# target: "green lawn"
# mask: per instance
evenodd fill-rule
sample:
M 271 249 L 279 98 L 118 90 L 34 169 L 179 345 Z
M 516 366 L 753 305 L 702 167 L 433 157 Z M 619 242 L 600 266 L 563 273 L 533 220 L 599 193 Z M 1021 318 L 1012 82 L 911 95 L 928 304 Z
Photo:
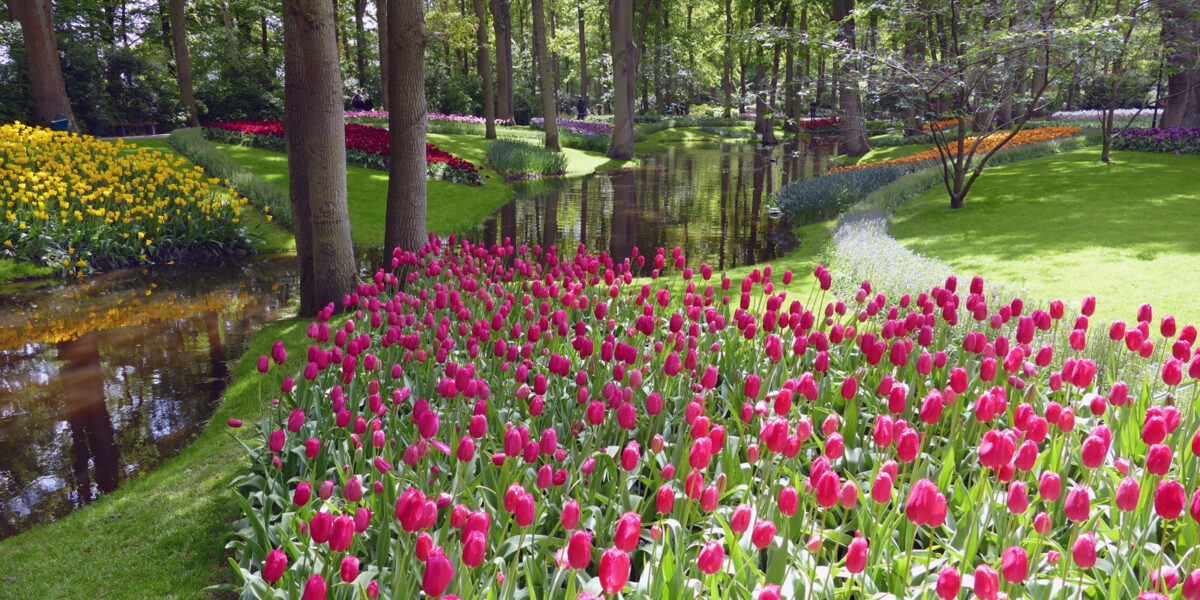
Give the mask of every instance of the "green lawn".
M 873 149 L 866 154 L 853 160 L 853 164 L 863 164 L 872 163 L 906 157 L 931 149 L 931 147 L 923 144 L 912 144 L 908 145 L 896 146 Z
M 1197 205 L 1200 200 L 1200 156 L 1113 151 L 1111 165 L 1099 164 L 1099 148 L 1086 149 L 986 169 L 966 199 L 964 208 L 951 212 L 944 188 L 936 188 L 902 206 L 893 220 L 892 234 L 915 251 L 943 259 L 962 276 L 976 275 L 1024 287 L 1036 298 L 1078 301 L 1089 294 L 1097 297 L 1097 317 L 1132 321 L 1141 302 L 1152 302 L 1156 318 L 1171 313 L 1184 322 L 1200 323 L 1200 274 L 1200 236 L 1197 229 Z
M 678 127 L 663 130 L 648 135 L 644 141 L 635 143 L 635 150 L 641 152 L 665 150 L 671 145 L 693 143 L 731 142 L 749 142 L 744 138 L 733 138 L 707 132 L 695 127 Z M 720 127 L 720 129 L 750 133 L 754 131 L 752 126 L 748 125 Z M 776 134 L 782 136 L 783 131 Z
M 225 392 L 225 399 L 199 437 L 162 466 L 123 485 L 85 509 L 73 512 L 57 521 L 0 542 L 0 598 L 167 598 L 192 599 L 208 597 L 203 588 L 228 581 L 234 576 L 225 559 L 224 543 L 239 512 L 229 486 L 236 470 L 246 461 L 243 449 L 228 436 L 230 431 L 249 438 L 260 415 L 259 386 L 265 391 L 277 388 L 284 373 L 300 370 L 303 353 L 293 353 L 282 367 L 275 367 L 263 378 L 255 371 L 257 356 L 269 353 L 273 340 L 284 340 L 289 348 L 304 347 L 307 320 L 292 319 L 265 327 L 253 339 L 237 366 L 233 385 Z M 246 421 L 246 427 L 234 431 L 225 425 L 232 416 Z

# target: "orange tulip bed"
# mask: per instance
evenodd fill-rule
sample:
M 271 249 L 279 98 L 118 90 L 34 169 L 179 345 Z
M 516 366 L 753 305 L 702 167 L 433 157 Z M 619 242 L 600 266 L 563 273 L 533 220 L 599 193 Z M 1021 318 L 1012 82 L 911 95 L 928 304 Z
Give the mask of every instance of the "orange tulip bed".
M 1051 126 L 1032 129 L 1026 129 L 1021 131 L 1004 145 L 1009 149 L 1069 137 L 1081 131 L 1079 127 Z M 891 165 L 908 164 L 934 160 L 941 158 L 940 149 L 934 148 L 914 155 L 888 160 L 870 163 L 831 168 L 831 172 L 837 172 Z M 975 150 L 976 154 L 986 153 L 1004 142 L 1009 133 L 1001 131 L 987 135 Z M 947 149 L 952 153 L 958 153 L 958 141 L 950 141 Z M 968 149 L 974 146 L 977 137 L 969 137 L 964 140 Z

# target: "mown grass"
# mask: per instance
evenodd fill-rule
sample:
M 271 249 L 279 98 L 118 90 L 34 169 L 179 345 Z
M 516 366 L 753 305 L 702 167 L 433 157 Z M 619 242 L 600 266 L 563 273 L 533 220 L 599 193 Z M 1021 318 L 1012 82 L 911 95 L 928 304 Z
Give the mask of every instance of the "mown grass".
M 945 189 L 938 186 L 910 201 L 896 212 L 891 233 L 915 251 L 945 260 L 961 275 L 977 275 L 1023 287 L 1038 298 L 1077 301 L 1090 294 L 1097 297 L 1097 316 L 1103 320 L 1120 319 L 1132 321 L 1140 304 L 1152 302 L 1156 318 L 1170 313 L 1185 322 L 1200 323 L 1200 279 L 1195 268 L 1200 260 L 1200 237 L 1196 233 L 1196 207 L 1200 192 L 1195 183 L 1200 169 L 1200 156 L 1113 151 L 1111 164 L 1099 164 L 1099 148 L 1087 148 L 1057 155 L 988 168 L 972 189 L 962 209 L 950 211 Z
M 850 160 L 851 164 L 867 164 L 911 156 L 930 149 L 932 147 L 921 144 L 911 144 L 906 145 L 876 148 L 872 150 L 860 157 Z
M 677 127 L 655 132 L 648 135 L 645 140 L 635 143 L 635 150 L 639 152 L 660 151 L 679 144 L 724 142 L 745 143 L 747 139 L 727 137 L 701 130 L 697 127 Z M 753 127 L 749 125 L 728 125 L 720 128 L 748 133 L 753 132 Z
M 209 596 L 203 588 L 228 581 L 234 575 L 225 562 L 224 540 L 239 512 L 229 486 L 236 469 L 244 462 L 244 450 L 230 438 L 230 431 L 247 437 L 253 434 L 250 427 L 232 431 L 225 423 L 233 416 L 251 424 L 260 417 L 260 384 L 264 399 L 277 387 L 284 373 L 298 371 L 303 356 L 298 352 L 263 378 L 254 371 L 258 355 L 268 354 L 273 340 L 284 340 L 290 348 L 303 345 L 308 321 L 293 319 L 266 326 L 255 336 L 235 369 L 234 380 L 208 426 L 182 452 L 156 469 L 124 484 L 116 493 L 106 495 L 84 510 L 76 511 L 51 524 L 42 526 L 0 542 L 0 598 L 164 598 L 195 599 Z

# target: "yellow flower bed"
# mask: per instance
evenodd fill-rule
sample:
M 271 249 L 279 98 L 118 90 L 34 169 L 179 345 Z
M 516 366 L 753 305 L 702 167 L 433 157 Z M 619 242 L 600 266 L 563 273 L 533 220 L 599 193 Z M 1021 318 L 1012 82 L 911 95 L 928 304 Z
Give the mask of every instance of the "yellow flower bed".
M 185 159 L 129 145 L 14 123 L 0 126 L 0 237 L 0 255 L 59 267 L 66 274 L 80 274 L 106 268 L 171 260 L 192 256 L 208 256 L 249 251 L 250 246 L 239 218 L 247 200 L 218 186 L 219 180 L 207 178 L 199 167 L 189 167 Z
M 1079 132 L 1081 128 L 1075 127 L 1053 126 L 1022 130 L 1005 145 L 1006 148 L 1014 148 L 1060 138 L 1069 137 Z M 914 155 L 883 161 L 857 165 L 850 165 L 833 168 L 831 172 L 847 171 L 875 167 L 883 165 L 895 165 L 921 162 L 940 158 L 940 150 L 935 148 Z M 1010 132 L 1002 131 L 985 136 L 976 150 L 976 154 L 982 154 L 990 151 L 1005 140 Z M 951 156 L 955 155 L 958 151 L 958 141 L 952 141 L 947 145 Z M 965 146 L 968 152 L 973 146 L 977 137 L 967 137 L 965 141 Z

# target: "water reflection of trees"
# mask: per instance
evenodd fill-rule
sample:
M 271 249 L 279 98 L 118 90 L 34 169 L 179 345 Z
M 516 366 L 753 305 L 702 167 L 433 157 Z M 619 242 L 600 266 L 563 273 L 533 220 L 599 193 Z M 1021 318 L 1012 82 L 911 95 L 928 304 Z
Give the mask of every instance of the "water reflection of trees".
M 283 314 L 295 289 L 288 262 L 259 261 L 225 268 L 219 278 L 207 270 L 190 269 L 181 276 L 159 278 L 155 294 L 177 294 L 183 301 L 197 294 L 217 293 L 222 299 L 220 306 L 181 318 L 160 319 L 141 325 L 97 330 L 52 346 L 31 343 L 16 351 L 0 352 L 0 539 L 40 521 L 51 520 L 112 490 L 124 479 L 157 465 L 190 441 L 209 418 L 229 378 L 228 360 L 241 352 L 255 329 Z M 135 277 L 115 290 L 99 285 L 98 294 L 148 287 L 147 281 Z M 72 295 L 84 313 L 93 293 Z M 68 296 L 60 288 L 51 292 Z
M 771 259 L 787 249 L 777 246 L 782 234 L 790 231 L 771 217 L 771 196 L 782 184 L 817 173 L 828 163 L 829 150 L 792 145 L 764 149 L 745 144 L 722 148 L 696 148 L 669 151 L 643 157 L 643 165 L 577 179 L 538 182 L 521 186 L 514 199 L 481 229 L 487 243 L 500 243 L 507 236 L 517 243 L 557 244 L 561 251 L 572 252 L 578 243 L 585 243 L 590 249 L 607 251 L 620 260 L 636 247 L 649 254 L 659 247 L 681 247 L 692 262 L 707 262 L 720 269 Z

